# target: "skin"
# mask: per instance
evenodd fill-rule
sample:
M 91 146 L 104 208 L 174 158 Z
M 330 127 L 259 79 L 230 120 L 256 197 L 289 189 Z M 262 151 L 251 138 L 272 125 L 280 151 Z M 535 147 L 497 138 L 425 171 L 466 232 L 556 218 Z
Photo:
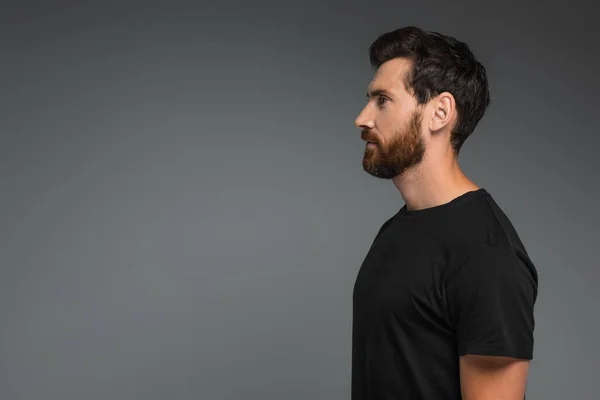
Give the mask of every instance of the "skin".
M 408 210 L 419 210 L 444 204 L 467 192 L 480 188 L 464 174 L 458 163 L 458 157 L 450 144 L 450 133 L 456 122 L 457 116 L 456 103 L 452 94 L 447 92 L 441 93 L 425 104 L 419 105 L 411 90 L 405 86 L 406 78 L 412 62 L 404 58 L 397 58 L 380 65 L 368 89 L 368 102 L 355 120 L 355 124 L 361 131 L 361 138 L 366 142 L 363 166 L 366 172 L 381 179 L 391 179 L 405 202 Z M 520 400 L 524 397 L 529 361 L 504 357 L 468 355 L 459 358 L 461 388 L 464 400 Z

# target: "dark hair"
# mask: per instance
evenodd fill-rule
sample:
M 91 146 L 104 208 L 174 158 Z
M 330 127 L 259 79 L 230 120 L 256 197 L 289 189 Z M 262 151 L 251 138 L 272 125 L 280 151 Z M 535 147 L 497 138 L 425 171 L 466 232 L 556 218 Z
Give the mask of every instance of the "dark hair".
M 382 34 L 372 43 L 369 49 L 370 64 L 377 69 L 384 63 L 394 58 L 405 57 L 413 60 L 413 65 L 404 82 L 407 89 L 412 90 L 419 104 L 425 103 L 440 93 L 447 91 L 454 96 L 458 115 L 457 122 L 451 133 L 451 143 L 455 152 L 458 153 L 464 142 L 473 131 L 483 115 L 490 102 L 486 70 L 482 64 L 477 61 L 467 45 L 453 37 L 434 32 L 429 32 L 413 26 L 409 26 Z

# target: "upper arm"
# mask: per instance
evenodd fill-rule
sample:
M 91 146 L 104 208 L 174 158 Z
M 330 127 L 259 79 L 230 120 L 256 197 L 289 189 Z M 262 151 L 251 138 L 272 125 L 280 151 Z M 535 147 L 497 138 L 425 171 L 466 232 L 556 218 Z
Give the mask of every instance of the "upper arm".
M 533 357 L 534 306 L 537 295 L 537 272 L 529 260 L 517 254 L 513 248 L 506 246 L 495 246 L 483 250 L 473 256 L 470 261 L 449 273 L 446 282 L 446 293 L 450 317 L 456 334 L 460 369 L 461 384 L 465 399 L 508 399 L 512 400 L 523 399 L 529 362 Z
M 529 366 L 529 360 L 517 359 L 505 357 L 472 355 L 460 356 L 460 381 L 463 400 L 523 400 L 525 395 L 526 383 Z

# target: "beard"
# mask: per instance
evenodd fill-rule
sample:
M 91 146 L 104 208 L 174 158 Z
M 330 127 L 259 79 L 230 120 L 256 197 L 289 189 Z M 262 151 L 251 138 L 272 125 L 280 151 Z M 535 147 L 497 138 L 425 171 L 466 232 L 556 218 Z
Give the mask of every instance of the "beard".
M 392 136 L 391 140 L 384 145 L 377 137 L 369 135 L 368 131 L 362 131 L 361 138 L 370 142 L 374 142 L 376 146 L 370 146 L 365 149 L 363 161 L 363 167 L 366 172 L 375 177 L 383 179 L 391 179 L 402 174 L 407 170 L 419 164 L 423 159 L 425 152 L 425 143 L 420 133 L 420 124 L 422 115 L 417 111 L 415 111 L 405 127 L 396 131 Z

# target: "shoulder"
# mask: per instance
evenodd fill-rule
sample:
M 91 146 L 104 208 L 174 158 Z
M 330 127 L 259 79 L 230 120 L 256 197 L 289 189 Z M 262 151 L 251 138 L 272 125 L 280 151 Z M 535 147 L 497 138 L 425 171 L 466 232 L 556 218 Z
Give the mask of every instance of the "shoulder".
M 494 252 L 501 252 L 506 251 L 515 252 L 520 256 L 527 255 L 526 249 L 510 219 L 493 198 L 487 191 L 481 190 L 474 196 L 446 214 L 443 219 L 443 226 L 440 230 L 441 240 L 447 252 L 453 255 L 451 265 L 463 264 L 476 255 L 482 257 Z
M 525 251 L 519 248 L 504 244 L 486 245 L 472 253 L 463 263 L 451 266 L 444 272 L 444 279 L 446 287 L 449 291 L 454 291 L 458 294 L 468 292 L 485 293 L 490 294 L 504 292 L 508 295 L 518 290 L 530 292 L 534 301 L 537 296 L 538 274 L 535 266 Z

